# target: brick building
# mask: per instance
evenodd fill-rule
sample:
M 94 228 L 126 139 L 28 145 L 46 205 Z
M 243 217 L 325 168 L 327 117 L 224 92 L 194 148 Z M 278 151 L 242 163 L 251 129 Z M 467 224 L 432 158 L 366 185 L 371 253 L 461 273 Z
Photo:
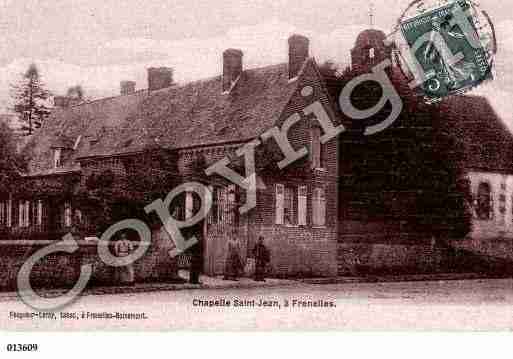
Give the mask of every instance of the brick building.
M 505 213 L 504 225 L 511 228 L 511 190 L 503 176 L 511 172 L 511 137 L 486 101 L 480 98 L 455 97 L 440 106 L 430 107 L 420 102 L 409 89 L 394 57 L 393 48 L 385 46 L 383 32 L 369 29 L 358 36 L 352 55 L 353 65 L 341 78 L 325 73 L 310 56 L 308 39 L 299 35 L 289 37 L 289 63 L 244 70 L 242 51 L 228 48 L 223 54 L 222 75 L 182 85 L 174 84 L 172 68 L 152 68 L 148 70 L 148 89 L 136 91 L 134 82 L 121 82 L 121 95 L 76 105 L 63 100 L 34 138 L 29 172 L 17 186 L 1 194 L 0 221 L 4 235 L 10 239 L 57 240 L 70 231 L 80 239 L 101 234 L 99 222 L 142 216 L 142 207 L 184 181 L 195 180 L 207 184 L 213 193 L 214 205 L 202 227 L 203 234 L 202 249 L 204 272 L 211 275 L 222 274 L 227 236 L 237 236 L 241 241 L 244 260 L 259 236 L 263 236 L 271 252 L 271 273 L 276 276 L 333 276 L 361 271 L 405 270 L 418 271 L 437 270 L 444 257 L 426 226 L 410 220 L 404 209 L 412 205 L 412 190 L 384 190 L 383 180 L 389 172 L 388 161 L 400 162 L 406 150 L 433 139 L 432 123 L 457 119 L 451 129 L 467 136 L 465 166 L 471 178 L 476 200 L 492 212 Z M 387 71 L 405 104 L 400 118 L 389 128 L 375 136 L 361 136 L 362 123 L 345 117 L 336 103 L 341 89 L 350 79 L 388 58 L 392 64 Z M 233 160 L 235 170 L 244 171 L 235 150 L 259 137 L 263 143 L 256 151 L 257 181 L 257 206 L 246 214 L 240 216 L 237 210 L 246 193 L 217 175 L 207 176 L 203 170 L 225 157 Z M 174 270 L 177 262 L 168 258 L 169 242 L 158 222 L 145 217 L 152 225 L 153 244 L 151 254 L 138 266 L 140 279 L 161 278 Z M 308 148 L 308 156 L 280 170 L 276 163 L 284 158 L 273 139 L 264 141 L 261 136 L 274 126 L 281 128 L 297 116 L 288 133 L 288 138 L 294 149 Z M 317 102 L 334 126 L 344 125 L 348 131 L 322 145 L 322 129 L 315 115 L 304 110 Z M 176 215 L 184 217 L 195 208 L 192 194 L 180 199 L 176 205 Z M 367 101 L 378 95 L 371 87 L 355 90 L 355 101 Z M 468 104 L 476 111 L 461 116 L 454 110 Z M 389 109 L 368 121 L 380 121 Z M 493 131 L 500 131 L 499 149 Z M 476 153 L 475 143 L 488 147 Z M 492 155 L 497 161 L 477 157 Z M 479 223 L 490 219 L 479 214 Z M 489 186 L 475 184 L 480 179 Z M 363 179 L 362 170 L 369 174 Z

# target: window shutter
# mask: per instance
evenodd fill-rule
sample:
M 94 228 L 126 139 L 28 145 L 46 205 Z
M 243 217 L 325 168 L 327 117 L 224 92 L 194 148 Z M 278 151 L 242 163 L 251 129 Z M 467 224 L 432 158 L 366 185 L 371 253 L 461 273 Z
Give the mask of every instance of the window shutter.
M 317 226 L 319 221 L 318 216 L 318 211 L 319 213 L 318 206 L 318 188 L 315 188 L 313 191 L 312 202 L 312 222 L 314 226 Z
M 275 210 L 276 218 L 276 224 L 283 224 L 284 222 L 284 185 L 282 184 L 276 184 L 276 195 L 275 193 L 276 200 L 275 204 L 276 204 Z
M 325 193 L 324 189 L 319 189 L 319 225 L 323 227 L 326 223 L 326 200 Z
M 313 208 L 313 226 L 324 226 L 326 222 L 326 202 L 324 189 L 320 188 L 314 189 L 312 202 Z
M 18 204 L 18 225 L 19 227 L 23 227 L 24 225 L 24 203 L 23 201 L 19 201 Z
M 29 227 L 30 223 L 30 201 L 26 200 L 25 203 L 25 209 L 24 207 L 25 213 L 25 227 Z
M 299 186 L 298 191 L 298 225 L 305 226 L 307 225 L 307 186 Z

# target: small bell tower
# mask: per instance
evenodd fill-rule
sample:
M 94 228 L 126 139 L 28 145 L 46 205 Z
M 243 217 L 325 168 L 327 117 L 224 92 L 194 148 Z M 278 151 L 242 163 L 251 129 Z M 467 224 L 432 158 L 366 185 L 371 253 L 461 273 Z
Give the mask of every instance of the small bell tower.
M 392 51 L 392 47 L 385 45 L 386 36 L 385 33 L 379 30 L 375 29 L 375 9 L 373 1 L 370 2 L 368 15 L 369 17 L 369 24 L 370 28 L 360 33 L 357 38 L 355 45 L 351 51 L 351 68 L 356 71 L 366 72 L 371 71 L 371 68 L 387 59 L 391 59 Z

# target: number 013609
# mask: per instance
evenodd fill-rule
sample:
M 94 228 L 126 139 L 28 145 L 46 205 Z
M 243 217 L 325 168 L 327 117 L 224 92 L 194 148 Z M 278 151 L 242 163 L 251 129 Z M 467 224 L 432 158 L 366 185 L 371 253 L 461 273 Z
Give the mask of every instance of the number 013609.
M 34 352 L 38 350 L 38 345 L 36 344 L 7 344 L 6 348 L 8 352 Z

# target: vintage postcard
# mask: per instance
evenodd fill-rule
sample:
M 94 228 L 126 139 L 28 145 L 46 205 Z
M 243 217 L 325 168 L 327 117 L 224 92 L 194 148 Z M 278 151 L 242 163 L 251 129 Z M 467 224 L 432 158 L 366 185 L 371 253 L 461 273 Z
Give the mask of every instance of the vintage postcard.
M 120 1 L 0 0 L 0 330 L 4 332 L 93 331 L 438 331 L 513 330 L 513 72 L 509 67 L 513 58 L 513 3 L 496 0 L 412 0 L 220 1 L 172 0 Z M 38 351 L 36 344 L 11 342 L 3 351 Z

